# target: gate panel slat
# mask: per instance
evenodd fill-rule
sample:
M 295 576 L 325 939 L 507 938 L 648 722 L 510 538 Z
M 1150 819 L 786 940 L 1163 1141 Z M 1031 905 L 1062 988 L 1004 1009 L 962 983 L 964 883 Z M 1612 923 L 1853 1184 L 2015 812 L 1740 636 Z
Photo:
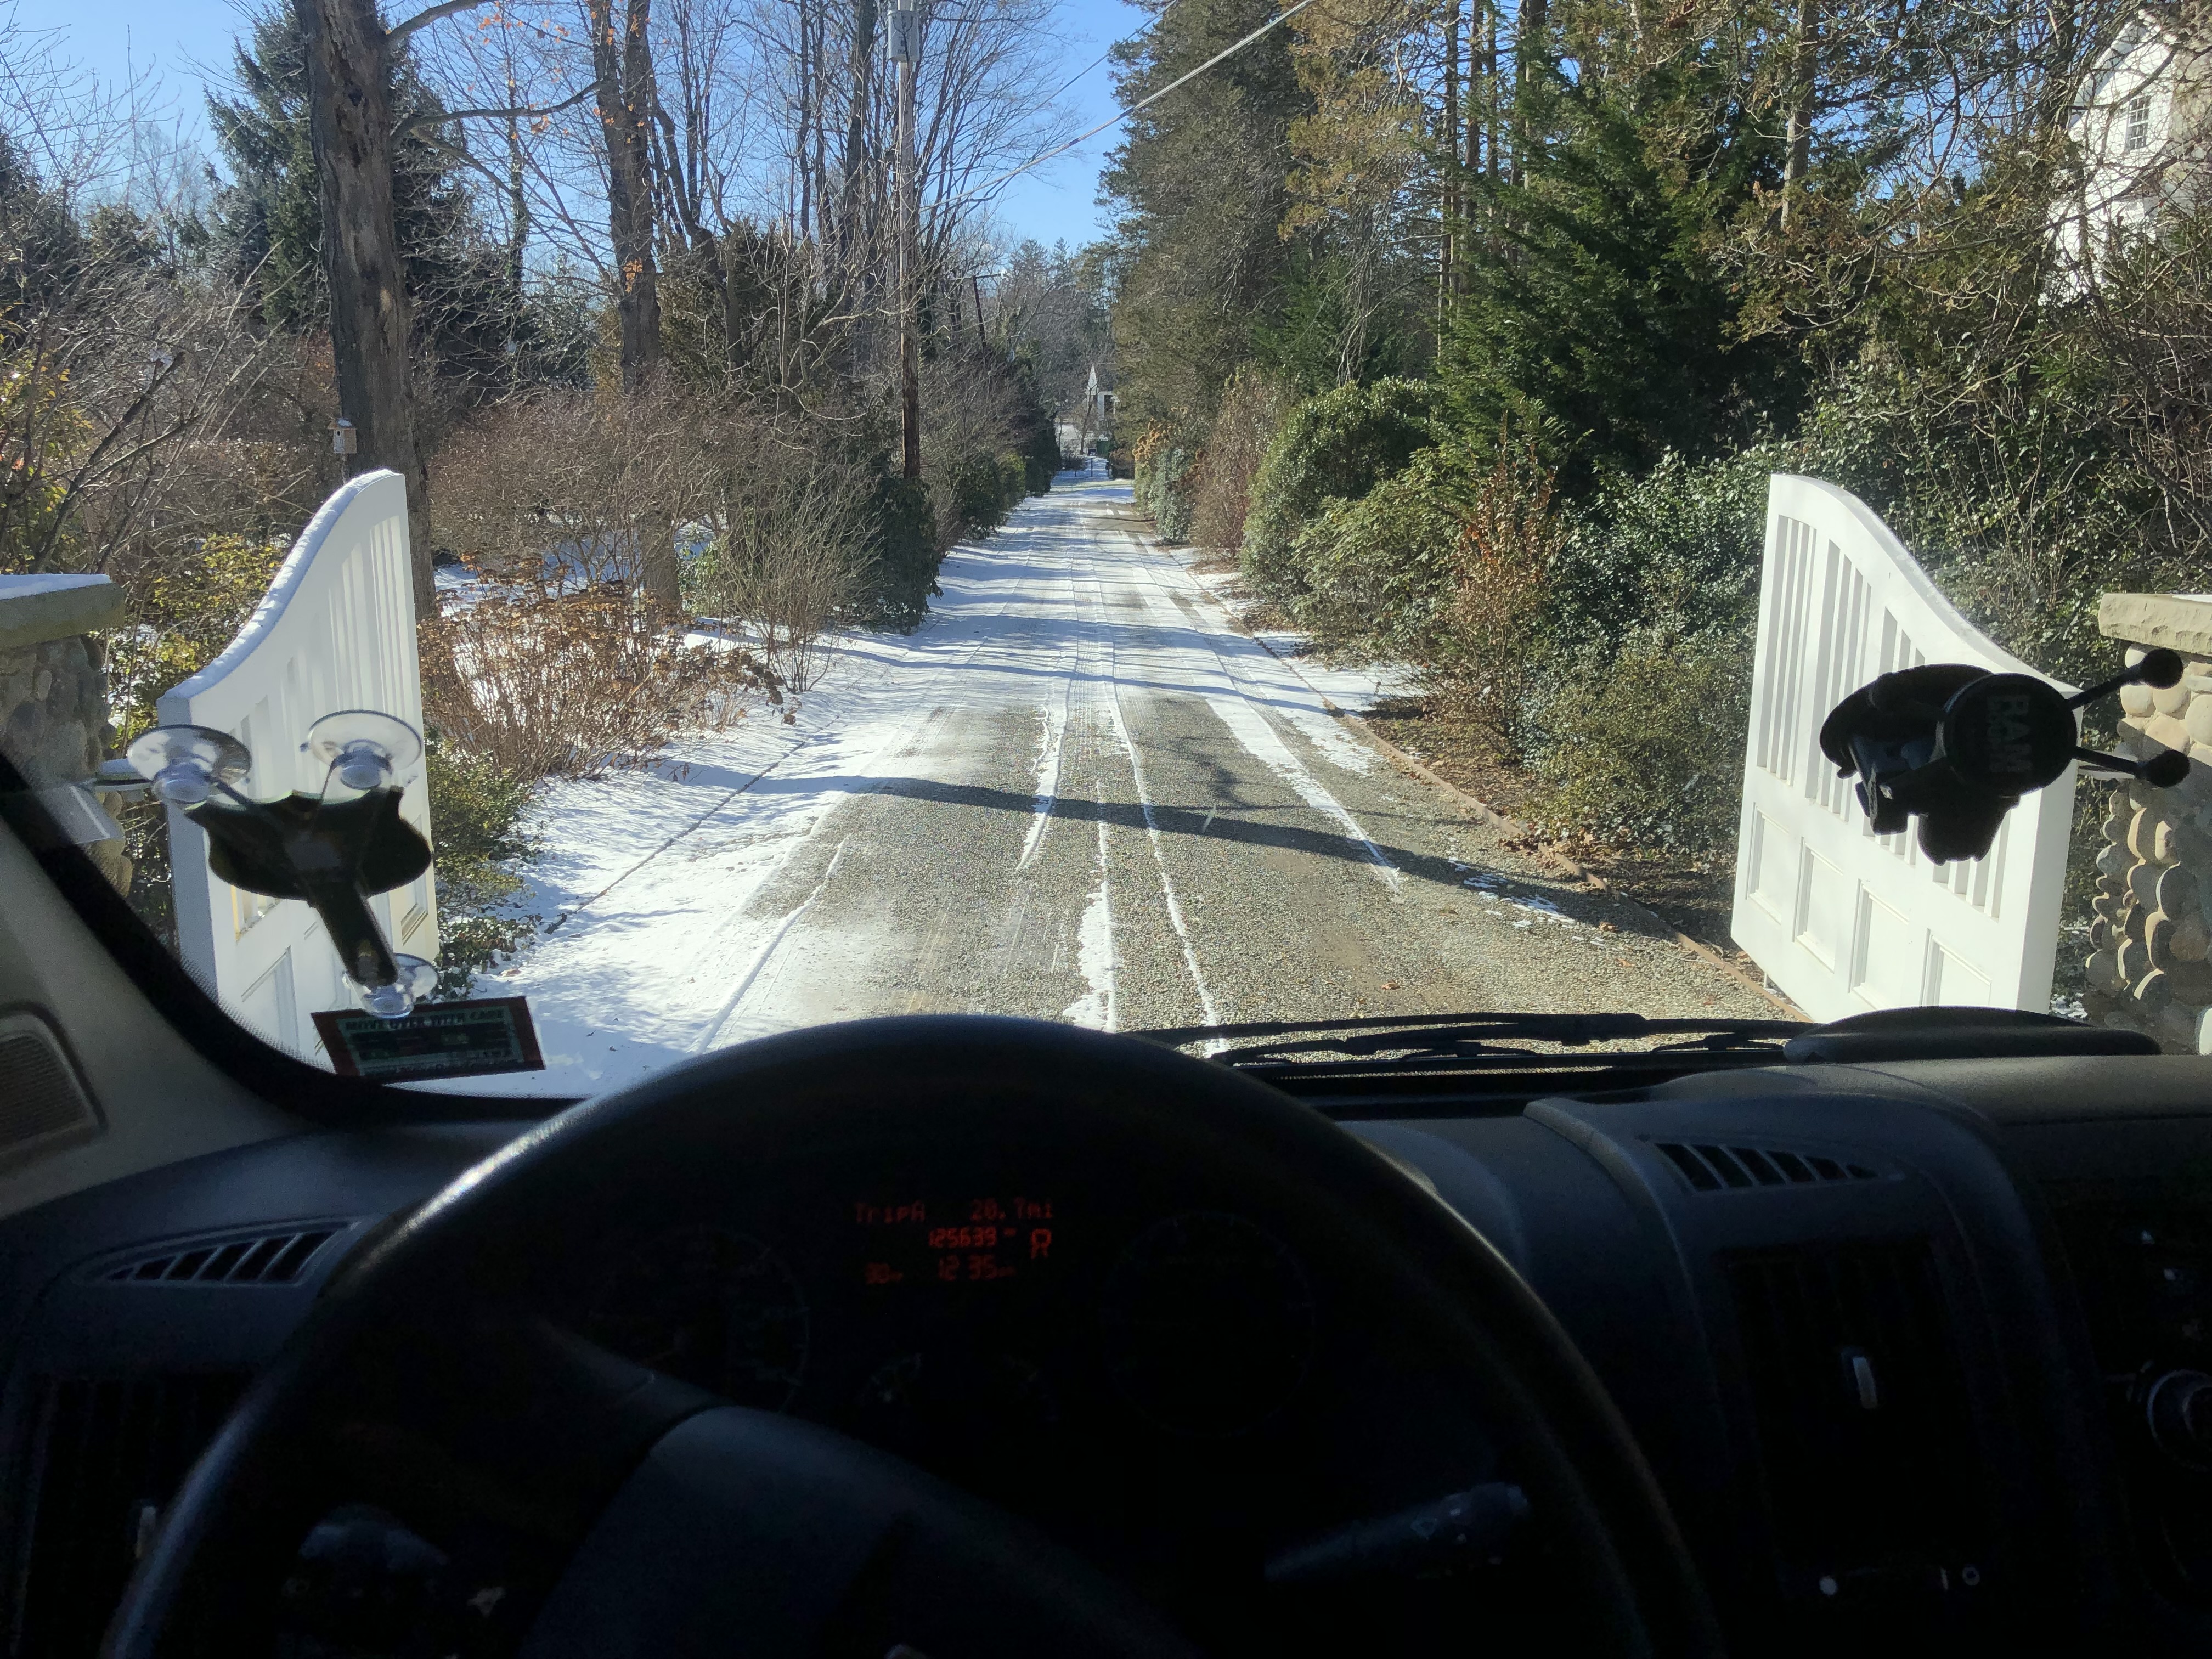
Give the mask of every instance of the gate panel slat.
M 1966 623 L 1869 507 L 1849 493 L 1816 478 L 1772 475 L 1746 757 L 1732 934 L 1780 989 L 1817 1020 L 1923 1001 L 1972 1002 L 2047 1011 L 2075 784 L 2073 769 L 2011 813 L 1986 860 L 1933 867 L 1918 853 L 1916 832 L 1875 836 L 1856 800 L 1853 780 L 1839 779 L 1817 746 L 1818 727 L 1838 701 L 1879 673 L 1933 661 L 1967 662 L 1999 672 L 2034 672 Z

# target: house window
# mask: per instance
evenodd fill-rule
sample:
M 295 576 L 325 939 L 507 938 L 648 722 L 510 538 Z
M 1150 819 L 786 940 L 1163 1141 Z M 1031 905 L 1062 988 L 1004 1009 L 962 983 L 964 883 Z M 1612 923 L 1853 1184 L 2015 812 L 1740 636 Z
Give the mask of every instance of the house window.
M 2142 91 L 2130 98 L 2125 106 L 2125 130 L 2124 149 L 2129 152 L 2139 151 L 2148 147 L 2150 125 L 2150 94 Z

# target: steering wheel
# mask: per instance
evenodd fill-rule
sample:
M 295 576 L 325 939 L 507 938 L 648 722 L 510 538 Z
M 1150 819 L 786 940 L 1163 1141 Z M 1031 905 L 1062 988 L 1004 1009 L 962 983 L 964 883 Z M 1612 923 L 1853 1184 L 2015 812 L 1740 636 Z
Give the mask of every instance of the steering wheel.
M 814 1028 L 718 1052 L 559 1114 L 478 1164 L 354 1254 L 188 1477 L 137 1568 L 103 1648 L 116 1659 L 184 1652 L 269 1652 L 307 1534 L 338 1491 L 381 1493 L 483 1545 L 498 1575 L 470 1596 L 451 1651 L 518 1650 L 535 1659 L 906 1653 L 938 1658 L 1193 1654 L 1199 1650 L 1133 1590 L 998 1509 L 881 1450 L 799 1419 L 741 1407 L 592 1346 L 542 1314 L 545 1265 L 609 1211 L 709 1170 L 770 1180 L 788 1160 L 882 1137 L 1005 1137 L 1035 1132 L 1252 1194 L 1357 1273 L 1367 1310 L 1488 1422 L 1528 1504 L 1528 1530 L 1559 1580 L 1557 1649 L 1618 1656 L 1718 1654 L 1717 1625 L 1660 1492 L 1615 1408 L 1566 1334 L 1510 1264 L 1455 1213 L 1371 1149 L 1315 1112 L 1226 1068 L 1136 1040 L 1003 1018 L 931 1015 Z

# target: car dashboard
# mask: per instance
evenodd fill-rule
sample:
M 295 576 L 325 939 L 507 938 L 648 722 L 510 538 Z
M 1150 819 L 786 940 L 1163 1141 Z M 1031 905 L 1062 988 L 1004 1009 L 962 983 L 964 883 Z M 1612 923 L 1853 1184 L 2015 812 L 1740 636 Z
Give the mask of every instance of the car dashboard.
M 2212 1095 L 2196 1061 L 2110 1058 L 1739 1069 L 1631 1091 L 1346 1122 L 1345 1126 L 1487 1237 L 1545 1300 L 1613 1394 L 1667 1492 L 1735 1652 L 2200 1650 L 2212 1638 Z M 652 1203 L 557 1240 L 532 1292 L 548 1320 L 741 1404 L 795 1413 L 901 1454 L 1011 1509 L 1174 1604 L 1194 1582 L 1253 1583 L 1288 1542 L 1491 1480 L 1498 1451 L 1371 1319 L 1356 1281 L 1310 1241 L 1294 1249 L 1268 1215 L 1154 1170 L 1000 1144 L 818 1148 L 765 1182 L 672 1177 Z M 0 1224 L 0 1655 L 88 1654 L 162 1506 L 252 1371 L 276 1352 L 350 1251 L 517 1132 L 497 1122 L 309 1132 L 198 1158 L 55 1200 Z M 1193 1620 L 1219 1651 L 1243 1645 L 1200 1611 Z M 1485 1562 L 1509 1607 L 1515 1562 Z

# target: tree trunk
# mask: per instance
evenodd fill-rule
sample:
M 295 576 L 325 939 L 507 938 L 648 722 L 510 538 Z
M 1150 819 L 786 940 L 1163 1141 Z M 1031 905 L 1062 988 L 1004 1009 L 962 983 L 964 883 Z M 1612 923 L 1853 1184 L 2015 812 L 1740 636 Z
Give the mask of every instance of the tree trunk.
M 1498 92 L 1498 20 L 1495 0 L 1479 0 L 1483 21 L 1482 67 L 1484 91 L 1483 116 L 1485 176 L 1494 185 L 1501 176 L 1500 101 Z
M 898 64 L 898 111 L 899 149 L 897 169 L 898 304 L 901 334 L 900 362 L 903 477 L 919 481 L 922 473 L 919 379 L 919 276 L 915 220 L 919 194 L 915 178 L 915 64 L 908 58 Z
M 1462 157 L 1459 68 L 1461 0 L 1449 0 L 1444 31 L 1444 76 L 1442 112 L 1443 173 L 1440 204 L 1440 240 L 1438 270 L 1438 305 L 1439 339 L 1448 319 L 1456 278 L 1456 240 L 1459 234 Z
M 385 38 L 374 0 L 295 0 L 307 58 L 310 134 L 319 182 L 331 338 L 342 415 L 355 423 L 358 469 L 389 467 L 404 478 L 409 513 L 414 596 L 418 618 L 436 614 L 426 475 L 415 442 L 410 380 L 410 309 L 398 246 L 392 181 L 393 127 Z
M 812 229 L 815 204 L 813 176 L 807 161 L 817 116 L 817 71 L 813 35 L 808 8 L 803 3 L 799 7 L 797 69 L 799 100 L 797 130 L 793 154 L 799 187 L 797 207 L 793 229 L 794 240 L 805 237 Z
M 529 204 L 526 190 L 526 161 L 517 118 L 509 118 L 506 124 L 509 233 L 507 253 L 509 313 L 508 341 L 510 391 L 520 389 L 523 360 L 517 332 L 526 313 L 525 258 L 530 228 Z
M 628 0 L 619 22 L 611 0 L 589 0 L 598 106 L 606 143 L 610 242 L 615 259 L 621 385 L 627 396 L 654 386 L 661 362 L 660 319 L 658 301 L 651 124 L 657 108 L 649 42 L 650 0 Z M 647 514 L 639 529 L 639 583 L 648 604 L 672 615 L 681 609 L 678 561 L 668 514 Z
M 1534 80 L 1542 72 L 1547 60 L 1547 0 L 1522 0 L 1518 17 L 1516 48 L 1515 116 L 1513 134 L 1512 183 L 1525 183 L 1531 144 L 1529 111 Z
M 598 106 L 606 143 L 610 237 L 616 268 L 621 380 L 624 391 L 635 391 L 651 380 L 661 360 L 648 124 L 654 110 L 648 36 L 650 0 L 628 0 L 622 18 L 615 16 L 615 0 L 589 0 Z
M 836 245 L 838 280 L 842 288 L 842 307 L 856 317 L 847 330 L 848 375 L 854 377 L 873 363 L 866 325 L 858 319 L 866 315 L 870 274 L 860 268 L 866 246 L 864 198 L 869 177 L 866 129 L 874 96 L 872 74 L 878 48 L 878 0 L 853 0 L 853 20 L 848 69 L 851 93 L 841 158 L 842 187 L 837 213 Z
M 1791 101 L 1788 118 L 1781 221 L 1782 228 L 1788 229 L 1795 201 L 1802 191 L 1809 161 L 1809 133 L 1814 111 L 1818 16 L 1817 0 L 1801 0 L 1792 71 Z

